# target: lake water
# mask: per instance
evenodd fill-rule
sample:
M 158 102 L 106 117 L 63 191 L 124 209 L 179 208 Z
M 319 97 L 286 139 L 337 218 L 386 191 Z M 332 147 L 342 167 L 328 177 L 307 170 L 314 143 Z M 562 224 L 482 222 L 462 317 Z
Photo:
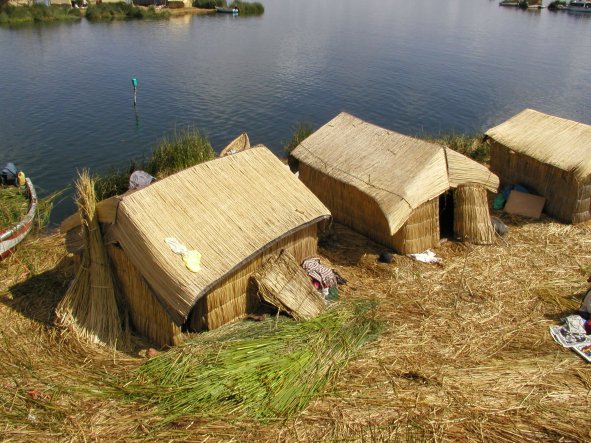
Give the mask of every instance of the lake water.
M 484 131 L 527 107 L 591 124 L 591 15 L 505 8 L 490 0 L 365 0 L 262 0 L 266 11 L 261 17 L 193 16 L 154 22 L 77 23 L 0 29 L 0 165 L 12 160 L 32 178 L 43 195 L 71 183 L 79 167 L 102 172 L 148 154 L 160 138 L 179 128 L 193 126 L 205 133 L 217 151 L 242 131 L 247 131 L 253 143 L 263 143 L 280 156 L 297 122 L 307 121 L 317 128 L 343 110 L 371 122 L 409 135 Z M 56 222 L 74 209 L 70 201 L 60 204 L 53 216 Z M 139 79 L 137 108 L 133 108 L 131 80 Z

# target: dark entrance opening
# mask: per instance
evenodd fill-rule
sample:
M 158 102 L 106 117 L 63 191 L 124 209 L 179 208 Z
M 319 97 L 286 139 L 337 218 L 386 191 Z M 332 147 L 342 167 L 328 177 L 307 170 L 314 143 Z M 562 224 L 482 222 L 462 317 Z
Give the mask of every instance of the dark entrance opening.
M 440 234 L 440 238 L 453 238 L 454 234 L 453 226 L 454 216 L 454 206 L 453 193 L 451 189 L 439 196 L 439 216 Z

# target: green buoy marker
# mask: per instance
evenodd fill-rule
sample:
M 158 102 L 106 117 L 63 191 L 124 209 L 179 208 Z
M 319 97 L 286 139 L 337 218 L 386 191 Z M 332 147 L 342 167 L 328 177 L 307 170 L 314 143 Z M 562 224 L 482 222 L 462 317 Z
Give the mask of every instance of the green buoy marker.
M 133 88 L 133 96 L 134 106 L 136 106 L 137 92 L 137 83 L 138 83 L 136 78 L 132 78 L 131 80 Z

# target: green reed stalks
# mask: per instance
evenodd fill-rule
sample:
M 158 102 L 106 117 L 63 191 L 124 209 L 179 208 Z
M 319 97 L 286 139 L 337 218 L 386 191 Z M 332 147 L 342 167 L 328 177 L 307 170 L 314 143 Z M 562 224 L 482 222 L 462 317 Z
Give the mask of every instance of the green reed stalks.
M 246 323 L 229 327 L 226 332 L 207 333 L 148 361 L 138 370 L 133 379 L 121 388 L 129 399 L 150 404 L 158 409 L 171 421 L 187 415 L 203 414 L 208 415 L 233 414 L 246 415 L 260 419 L 289 416 L 303 409 L 311 399 L 320 394 L 354 355 L 362 345 L 377 335 L 379 327 L 373 316 L 374 306 L 366 303 L 331 309 L 309 321 L 301 322 L 285 319 L 270 319 L 257 324 Z

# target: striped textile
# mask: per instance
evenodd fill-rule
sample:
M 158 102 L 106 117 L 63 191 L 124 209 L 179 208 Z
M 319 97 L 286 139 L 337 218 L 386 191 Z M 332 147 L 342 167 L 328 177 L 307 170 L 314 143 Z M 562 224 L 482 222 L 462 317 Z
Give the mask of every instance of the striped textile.
M 305 259 L 302 263 L 302 268 L 306 271 L 309 276 L 319 282 L 324 288 L 329 287 L 337 287 L 337 279 L 332 269 L 325 266 L 320 263 L 320 258 L 316 257 L 310 257 L 312 258 Z

